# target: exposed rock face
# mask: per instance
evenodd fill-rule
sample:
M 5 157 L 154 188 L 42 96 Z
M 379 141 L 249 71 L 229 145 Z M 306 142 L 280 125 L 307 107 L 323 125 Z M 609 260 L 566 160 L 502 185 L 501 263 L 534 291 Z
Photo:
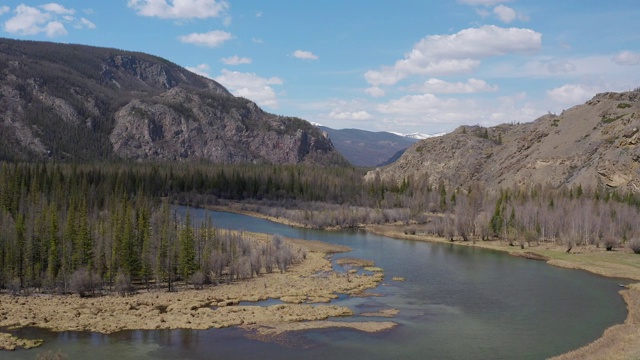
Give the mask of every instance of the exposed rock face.
M 319 130 L 304 120 L 278 116 L 264 112 L 255 103 L 232 95 L 217 82 L 192 73 L 166 60 L 145 54 L 84 46 L 0 39 L 0 159 L 19 160 L 53 159 L 67 161 L 126 158 L 141 161 L 187 161 L 285 163 L 315 162 L 324 164 L 345 163 L 328 138 Z
M 493 188 L 541 184 L 556 187 L 580 184 L 584 187 L 604 187 L 636 192 L 640 192 L 640 91 L 599 94 L 583 105 L 573 107 L 558 115 L 546 115 L 531 123 L 515 125 L 502 125 L 486 129 L 475 127 L 462 127 L 447 135 L 424 140 L 411 147 L 398 161 L 387 167 L 370 172 L 366 177 L 372 179 L 378 176 L 399 182 L 408 177 L 427 176 L 431 183 L 435 184 L 441 179 L 450 187 L 465 187 L 476 181 Z
M 303 161 L 310 155 L 328 153 L 334 151 L 330 140 L 304 121 L 267 114 L 250 101 L 239 99 L 233 99 L 237 103 L 231 111 L 225 112 L 222 108 L 228 104 L 229 99 L 208 94 L 195 94 L 176 88 L 150 100 L 154 103 L 147 103 L 134 99 L 115 114 L 115 126 L 110 138 L 116 153 L 122 157 L 140 160 L 158 159 L 162 160 L 203 159 L 221 163 L 252 162 L 287 163 L 298 163 Z

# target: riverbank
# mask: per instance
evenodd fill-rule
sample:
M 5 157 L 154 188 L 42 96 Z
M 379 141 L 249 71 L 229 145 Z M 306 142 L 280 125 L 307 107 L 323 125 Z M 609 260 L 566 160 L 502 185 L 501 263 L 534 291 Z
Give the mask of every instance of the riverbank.
M 400 239 L 448 244 L 458 246 L 467 246 L 506 252 L 512 255 L 535 260 L 541 260 L 555 266 L 588 271 L 602 276 L 640 281 L 640 256 L 625 248 L 617 249 L 610 251 L 592 246 L 582 246 L 574 247 L 571 253 L 566 253 L 566 247 L 550 244 L 543 244 L 531 246 L 525 245 L 524 250 L 519 246 L 511 246 L 507 243 L 502 241 L 479 241 L 475 242 L 451 241 L 447 239 L 417 234 L 405 234 L 404 226 L 386 225 L 365 226 L 366 230 L 379 235 Z M 628 314 L 624 324 L 615 325 L 605 330 L 602 337 L 583 347 L 562 355 L 553 358 L 554 360 L 615 359 L 619 360 L 628 359 L 640 359 L 640 301 L 640 282 L 628 285 L 620 293 L 627 305 Z
M 244 204 L 240 202 L 230 202 L 223 206 L 211 205 L 207 205 L 202 208 L 210 210 L 244 215 L 266 220 L 285 225 L 298 228 L 305 228 L 310 229 L 313 227 L 282 217 L 277 217 L 264 214 L 259 212 L 246 209 Z M 322 229 L 325 230 L 331 230 L 329 229 Z
M 511 246 L 501 241 L 479 241 L 475 242 L 453 241 L 443 238 L 414 234 L 405 233 L 406 226 L 402 224 L 395 225 L 369 225 L 361 228 L 376 234 L 393 238 L 446 244 L 458 246 L 467 246 L 506 252 L 512 255 L 534 260 L 545 261 L 551 265 L 565 268 L 583 270 L 606 277 L 627 279 L 640 281 L 640 256 L 625 248 L 618 248 L 610 251 L 592 246 L 575 246 L 570 253 L 566 253 L 566 247 L 544 243 L 532 246 L 526 245 L 522 248 L 518 246 Z M 637 340 L 640 336 L 640 322 L 638 318 L 640 311 L 640 283 L 629 285 L 620 293 L 627 305 L 628 315 L 624 324 L 612 326 L 603 333 L 602 337 L 583 347 L 555 358 L 556 360 L 583 359 L 630 359 L 635 358 L 640 359 L 640 344 Z M 228 208 L 215 208 L 215 210 L 230 212 L 257 217 L 290 226 L 305 228 L 306 226 L 293 222 L 281 217 L 273 217 L 243 209 L 241 204 L 236 204 Z
M 81 298 L 75 295 L 46 295 L 14 296 L 0 293 L 0 329 L 13 329 L 23 327 L 36 327 L 57 331 L 87 331 L 108 334 L 124 330 L 184 329 L 204 329 L 236 326 L 259 332 L 288 331 L 326 327 L 336 325 L 322 320 L 334 317 L 354 316 L 354 312 L 350 308 L 328 304 L 340 294 L 355 296 L 366 296 L 365 291 L 376 287 L 385 276 L 381 273 L 363 273 L 346 275 L 335 271 L 326 254 L 345 251 L 349 248 L 312 241 L 285 239 L 290 243 L 304 248 L 307 252 L 306 260 L 293 266 L 285 273 L 272 273 L 246 280 L 215 286 L 211 285 L 202 290 L 185 289 L 175 292 L 141 290 L 136 294 L 124 297 L 113 295 L 90 298 Z M 379 331 L 396 326 L 390 322 L 348 322 L 341 322 L 340 326 L 366 331 Z M 21 340 L 5 333 L 0 335 L 0 349 L 12 349 L 16 346 L 26 347 Z M 279 299 L 283 303 L 271 306 L 247 305 L 243 303 L 263 301 L 269 299 Z M 304 327 L 290 324 L 304 322 Z

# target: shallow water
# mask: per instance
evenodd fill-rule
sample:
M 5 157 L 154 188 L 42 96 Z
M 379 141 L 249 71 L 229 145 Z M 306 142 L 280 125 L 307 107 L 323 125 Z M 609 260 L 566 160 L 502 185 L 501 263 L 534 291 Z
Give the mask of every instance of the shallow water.
M 292 228 L 260 219 L 230 213 L 210 212 L 217 227 L 278 234 L 305 239 L 314 239 L 353 247 L 353 252 L 335 255 L 370 259 L 385 270 L 385 283 L 372 291 L 383 296 L 366 298 L 350 298 L 343 296 L 332 302 L 352 308 L 356 313 L 373 312 L 382 309 L 395 308 L 401 311 L 393 320 L 400 324 L 396 329 L 376 334 L 368 334 L 350 330 L 328 329 L 302 332 L 281 337 L 274 342 L 251 340 L 246 332 L 237 329 L 130 331 L 109 335 L 70 332 L 55 334 L 41 330 L 25 329 L 18 332 L 28 337 L 45 337 L 46 343 L 40 349 L 0 354 L 2 359 L 33 359 L 38 352 L 60 349 L 71 358 L 118 359 L 242 359 L 258 357 L 262 359 L 322 359 L 331 358 L 372 359 L 541 359 L 577 348 L 599 337 L 606 327 L 625 321 L 626 307 L 618 292 L 618 281 L 589 274 L 585 272 L 553 267 L 541 262 L 517 258 L 499 252 L 467 247 L 395 240 L 362 232 L 349 231 L 327 232 Z M 203 219 L 206 210 L 189 209 L 194 220 Z M 392 276 L 406 277 L 406 282 L 392 282 Z M 356 317 L 357 320 L 388 320 L 374 318 Z M 177 208 L 183 215 L 186 208 Z

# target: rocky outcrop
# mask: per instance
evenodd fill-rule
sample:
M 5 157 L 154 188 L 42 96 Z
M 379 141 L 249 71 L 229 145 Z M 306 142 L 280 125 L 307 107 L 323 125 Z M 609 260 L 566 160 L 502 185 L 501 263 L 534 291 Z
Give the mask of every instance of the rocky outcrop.
M 124 158 L 139 161 L 204 161 L 224 163 L 250 162 L 261 163 L 292 163 L 309 162 L 327 164 L 345 163 L 328 138 L 319 130 L 304 120 L 265 113 L 252 101 L 235 97 L 217 82 L 195 74 L 166 60 L 146 54 L 84 46 L 0 39 L 0 156 L 0 160 L 26 160 L 87 161 Z
M 491 188 L 519 186 L 546 185 L 553 187 L 580 185 L 593 188 L 599 187 L 640 193 L 640 90 L 623 93 L 600 93 L 584 104 L 567 110 L 559 115 L 546 115 L 530 123 L 515 125 L 502 125 L 490 128 L 464 126 L 444 136 L 424 140 L 414 145 L 395 163 L 367 174 L 368 179 L 378 178 L 400 182 L 405 178 L 426 176 L 433 185 L 442 179 L 448 187 L 465 187 L 477 181 Z
M 133 100 L 115 114 L 115 126 L 110 136 L 115 151 L 120 157 L 138 160 L 176 160 L 197 159 L 223 163 L 252 162 L 283 163 L 298 163 L 304 161 L 309 156 L 315 154 L 323 155 L 334 151 L 330 140 L 319 131 L 302 120 L 272 115 L 264 112 L 253 103 L 247 100 L 192 93 L 176 88 L 146 101 Z M 225 110 L 231 100 L 234 104 L 229 111 Z

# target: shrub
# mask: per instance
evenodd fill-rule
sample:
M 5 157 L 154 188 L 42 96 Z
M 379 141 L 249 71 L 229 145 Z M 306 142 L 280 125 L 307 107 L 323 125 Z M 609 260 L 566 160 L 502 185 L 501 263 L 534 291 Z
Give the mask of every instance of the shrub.
M 191 275 L 191 279 L 190 279 L 195 289 L 202 289 L 206 279 L 205 274 L 201 271 L 196 271 L 195 273 Z
M 16 296 L 17 295 L 19 294 L 22 286 L 21 287 L 21 283 L 20 278 L 16 277 L 15 277 L 10 281 L 9 285 L 9 289 L 11 290 L 12 295 Z
M 636 254 L 640 254 L 640 238 L 635 238 L 631 240 L 628 245 L 631 250 Z
M 618 245 L 618 240 L 614 238 L 606 238 L 604 241 L 604 245 L 607 251 L 611 251 L 614 247 Z
M 70 284 L 70 290 L 77 293 L 81 297 L 86 296 L 90 292 L 92 287 L 91 282 L 91 277 L 89 273 L 86 268 L 82 268 L 77 270 L 71 275 Z
M 404 233 L 407 235 L 416 235 L 416 229 L 413 227 L 409 227 L 404 230 Z
M 116 275 L 114 287 L 116 292 L 121 295 L 124 296 L 133 292 L 133 289 L 130 277 L 127 273 L 120 272 Z
M 101 281 L 99 277 L 96 273 L 92 274 L 85 268 L 80 268 L 74 272 L 71 276 L 70 283 L 70 290 L 77 293 L 81 297 L 93 295 L 95 291 L 101 289 Z

